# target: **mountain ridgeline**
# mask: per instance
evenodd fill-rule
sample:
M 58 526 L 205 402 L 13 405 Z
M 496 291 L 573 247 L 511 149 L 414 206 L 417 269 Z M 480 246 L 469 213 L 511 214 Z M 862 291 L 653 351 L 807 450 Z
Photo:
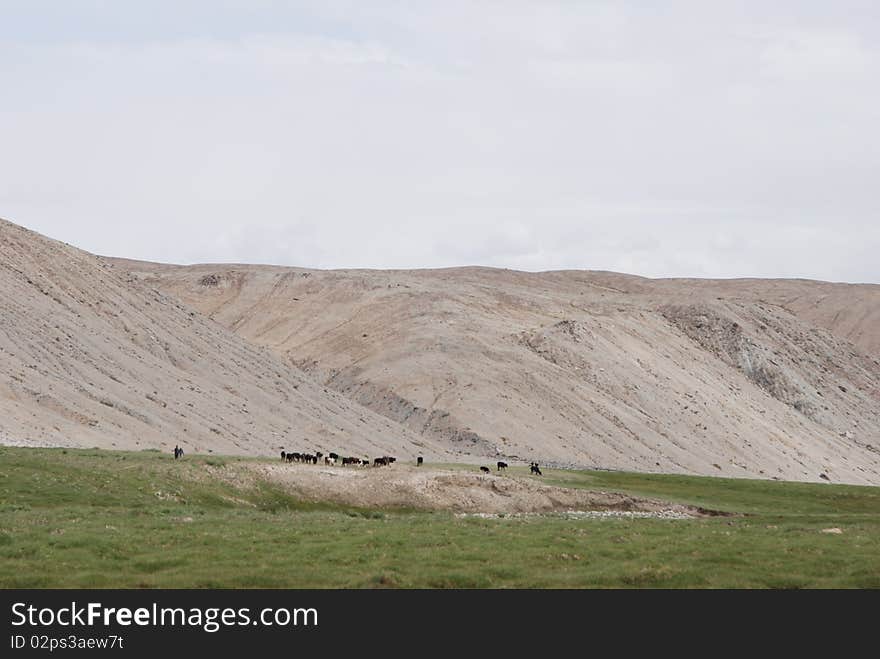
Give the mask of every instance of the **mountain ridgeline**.
M 168 450 L 177 444 L 191 451 L 274 456 L 281 450 L 331 451 L 362 457 L 385 455 L 441 461 L 538 461 L 549 465 L 880 485 L 880 286 L 788 280 L 653 280 L 606 272 L 571 271 L 532 273 L 483 268 L 400 271 L 358 270 L 326 271 L 251 265 L 174 266 L 97 257 L 0 219 L 0 443 L 30 446 L 73 446 Z

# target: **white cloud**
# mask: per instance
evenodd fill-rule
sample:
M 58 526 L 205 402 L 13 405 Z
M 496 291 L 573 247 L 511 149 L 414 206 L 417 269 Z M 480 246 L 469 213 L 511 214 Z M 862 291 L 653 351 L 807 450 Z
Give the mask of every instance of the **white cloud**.
M 473 263 L 530 269 L 601 268 L 651 275 L 806 276 L 879 282 L 876 180 L 880 162 L 877 18 L 855 20 L 845 6 L 673 3 L 662 13 L 638 3 L 434 3 L 422 6 L 323 2 L 280 6 L 184 3 L 177 20 L 119 14 L 102 33 L 89 20 L 52 34 L 0 27 L 0 114 L 0 215 L 96 252 L 164 261 L 259 261 L 323 267 L 419 267 Z
M 776 32 L 767 36 L 767 44 L 761 56 L 765 74 L 769 76 L 789 80 L 827 83 L 831 79 L 849 80 L 862 77 L 876 70 L 876 54 L 870 53 L 858 35 L 850 32 L 835 30 L 818 30 L 790 29 Z

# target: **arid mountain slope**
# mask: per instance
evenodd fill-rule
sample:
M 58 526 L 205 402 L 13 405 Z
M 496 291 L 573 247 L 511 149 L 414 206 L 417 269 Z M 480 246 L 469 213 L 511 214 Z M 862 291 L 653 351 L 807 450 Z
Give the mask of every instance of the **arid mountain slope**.
M 635 288 L 647 292 L 673 294 L 684 289 L 695 290 L 705 296 L 721 296 L 725 298 L 767 303 L 785 308 L 804 321 L 828 330 L 850 341 L 868 354 L 877 357 L 880 353 L 880 285 L 836 283 L 806 280 L 776 279 L 701 280 L 689 279 L 668 279 L 664 280 L 640 280 L 643 284 Z
M 259 348 L 166 295 L 148 287 L 105 260 L 0 220 L 0 443 L 168 449 L 178 443 L 186 449 L 238 454 L 274 454 L 281 449 L 344 451 L 357 455 L 441 455 L 443 451 L 432 451 L 429 441 L 321 386 L 264 348 Z
M 184 267 L 119 262 L 144 282 L 172 294 L 253 342 L 272 349 L 360 403 L 461 453 L 635 470 L 880 484 L 880 365 L 870 347 L 876 339 L 874 286 L 856 288 L 868 309 L 837 315 L 830 310 L 847 308 L 839 288 L 816 286 L 828 294 L 818 313 L 808 283 L 738 282 L 657 281 L 603 272 L 527 273 L 479 268 L 420 271 L 319 271 L 263 266 L 211 265 Z M 779 305 L 786 300 L 795 304 L 798 315 Z

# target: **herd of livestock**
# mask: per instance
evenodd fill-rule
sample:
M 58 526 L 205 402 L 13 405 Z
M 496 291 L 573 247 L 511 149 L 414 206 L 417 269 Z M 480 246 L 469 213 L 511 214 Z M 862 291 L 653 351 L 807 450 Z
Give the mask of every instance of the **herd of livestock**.
M 326 456 L 321 452 L 317 452 L 313 454 L 294 452 L 289 452 L 281 451 L 281 460 L 289 462 L 297 462 L 307 464 L 317 464 L 321 462 L 327 465 L 335 465 L 339 463 L 343 466 L 369 466 L 371 462 L 369 458 L 343 457 L 335 453 L 330 453 Z M 387 466 L 395 462 L 397 458 L 389 456 L 384 456 L 373 459 L 372 466 Z M 420 457 L 419 464 L 422 463 Z
M 396 462 L 397 458 L 390 456 L 377 457 L 371 461 L 369 458 L 343 457 L 335 453 L 324 454 L 318 451 L 314 453 L 287 452 L 281 451 L 281 461 L 309 464 L 318 464 L 322 462 L 326 465 L 359 466 L 370 466 L 371 464 L 375 467 L 388 466 Z M 531 474 L 542 475 L 537 463 L 530 463 Z M 508 467 L 507 462 L 499 461 L 496 464 L 497 471 L 502 471 Z M 490 473 L 490 468 L 482 465 L 479 470 L 484 473 Z M 417 466 L 423 466 L 424 460 L 420 455 L 417 459 Z

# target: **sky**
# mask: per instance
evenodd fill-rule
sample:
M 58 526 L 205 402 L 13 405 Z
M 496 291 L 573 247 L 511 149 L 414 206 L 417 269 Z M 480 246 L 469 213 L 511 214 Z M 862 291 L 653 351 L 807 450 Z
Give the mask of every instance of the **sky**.
M 655 277 L 795 277 L 880 284 L 880 4 L 872 1 L 585 1 L 285 2 L 266 0 L 0 0 L 0 216 L 95 253 L 156 261 L 266 263 L 318 268 L 406 268 L 480 265 L 531 270 L 579 269 L 610 270 Z

